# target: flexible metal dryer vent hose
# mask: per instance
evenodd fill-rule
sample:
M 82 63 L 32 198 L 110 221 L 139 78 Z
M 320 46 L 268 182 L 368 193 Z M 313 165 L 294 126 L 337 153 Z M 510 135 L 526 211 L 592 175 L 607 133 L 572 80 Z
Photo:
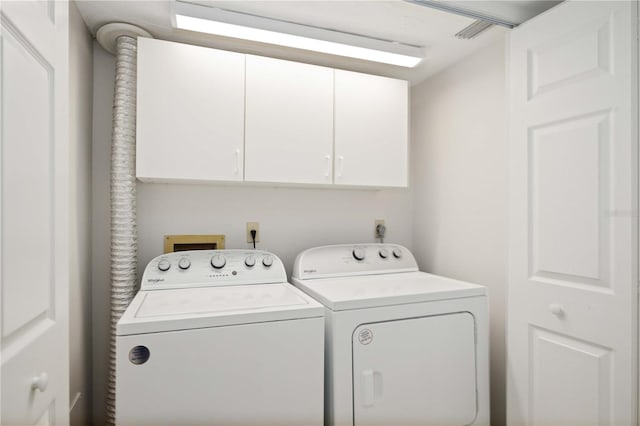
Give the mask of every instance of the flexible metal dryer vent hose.
M 111 166 L 111 305 L 109 363 L 109 377 L 107 395 L 107 422 L 115 425 L 116 371 L 116 325 L 135 294 L 137 257 L 136 200 L 135 160 L 136 113 L 137 39 L 124 35 L 117 38 L 117 54 L 115 87 L 113 111 L 113 126 Z
M 109 23 L 100 28 L 96 33 L 96 37 L 101 46 L 116 56 L 116 69 L 113 111 L 111 161 L 111 280 L 110 317 L 109 368 L 106 401 L 106 424 L 115 425 L 116 419 L 116 329 L 117 323 L 134 296 L 136 287 L 137 249 L 135 160 L 136 142 L 137 49 L 137 36 L 152 37 L 148 32 L 136 26 L 124 23 Z

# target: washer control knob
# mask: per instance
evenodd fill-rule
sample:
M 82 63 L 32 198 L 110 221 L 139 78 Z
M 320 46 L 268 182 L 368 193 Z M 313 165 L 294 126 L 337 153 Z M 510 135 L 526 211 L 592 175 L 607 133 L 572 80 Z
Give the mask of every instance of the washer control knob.
M 383 259 L 389 258 L 388 257 L 389 255 L 388 250 L 383 248 L 379 250 L 379 256 Z
M 396 259 L 400 259 L 401 258 L 403 254 L 401 249 L 397 248 L 395 249 L 393 249 L 393 255 Z
M 181 270 L 187 270 L 191 265 L 191 263 L 189 259 L 185 257 L 184 257 L 180 259 L 178 265 Z
M 219 269 L 223 268 L 226 264 L 226 260 L 224 256 L 220 254 L 215 254 L 217 255 L 212 256 L 210 263 L 214 268 Z
M 272 256 L 268 255 L 263 258 L 262 262 L 265 267 L 271 267 L 273 264 L 273 260 Z
M 163 272 L 169 270 L 171 266 L 171 263 L 166 259 L 161 259 L 158 264 L 158 269 Z
M 352 252 L 353 257 L 357 260 L 360 261 L 364 260 L 365 256 L 365 250 L 361 248 L 354 248 Z
M 256 260 L 254 256 L 253 255 L 249 255 L 251 256 L 246 257 L 245 262 L 244 262 L 246 266 L 251 268 L 251 267 L 255 266 Z

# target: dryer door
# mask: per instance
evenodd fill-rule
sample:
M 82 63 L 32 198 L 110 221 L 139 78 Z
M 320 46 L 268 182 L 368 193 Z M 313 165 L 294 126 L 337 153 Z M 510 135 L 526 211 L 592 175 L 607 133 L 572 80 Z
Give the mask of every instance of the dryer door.
M 354 425 L 467 425 L 473 423 L 477 412 L 476 383 L 476 345 L 474 316 L 467 312 L 456 313 L 401 320 L 364 324 L 355 329 L 353 336 L 353 361 Z

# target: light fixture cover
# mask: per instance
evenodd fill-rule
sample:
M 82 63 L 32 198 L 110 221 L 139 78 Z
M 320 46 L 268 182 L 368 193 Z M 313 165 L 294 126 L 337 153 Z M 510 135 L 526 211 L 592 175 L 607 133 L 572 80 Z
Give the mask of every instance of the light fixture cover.
M 176 1 L 174 5 L 174 24 L 176 28 L 283 46 L 395 65 L 403 67 L 416 67 L 424 58 L 424 48 L 385 40 L 375 39 L 358 35 L 282 21 L 184 2 Z

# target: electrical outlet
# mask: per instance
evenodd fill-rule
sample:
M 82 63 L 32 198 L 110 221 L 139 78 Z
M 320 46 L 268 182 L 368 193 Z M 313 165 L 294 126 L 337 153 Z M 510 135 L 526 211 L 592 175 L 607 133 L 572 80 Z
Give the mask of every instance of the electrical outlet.
M 252 244 L 253 240 L 251 234 L 251 230 L 256 230 L 256 234 L 255 243 L 260 242 L 260 238 L 259 223 L 257 222 L 247 222 L 246 225 L 246 230 L 247 242 Z
M 383 219 L 376 219 L 374 222 L 374 237 L 378 240 L 381 236 L 378 232 L 378 225 L 382 225 L 386 229 L 385 220 Z M 383 238 L 385 236 L 383 235 L 382 235 Z

